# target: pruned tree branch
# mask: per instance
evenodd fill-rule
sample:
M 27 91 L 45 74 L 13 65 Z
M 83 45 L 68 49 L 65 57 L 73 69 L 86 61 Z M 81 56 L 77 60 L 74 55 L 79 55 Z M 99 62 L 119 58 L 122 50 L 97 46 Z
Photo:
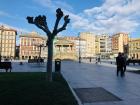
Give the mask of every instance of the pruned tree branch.
M 47 33 L 47 35 L 50 35 L 51 33 L 48 27 L 46 20 L 46 16 L 42 15 L 44 16 L 38 15 L 40 16 L 35 17 L 35 20 L 34 17 L 28 17 L 30 16 L 27 17 L 28 23 L 33 24 L 34 24 L 39 28 L 43 30 L 43 31 Z
M 63 16 L 63 13 L 59 7 L 56 11 L 56 19 L 57 17 L 54 28 L 53 33 L 56 33 L 58 26 L 58 25 L 60 21 Z
M 66 15 L 64 18 L 64 23 L 62 27 L 57 30 L 57 33 L 62 32 L 60 31 L 66 30 L 66 27 L 69 22 L 70 22 L 69 15 Z

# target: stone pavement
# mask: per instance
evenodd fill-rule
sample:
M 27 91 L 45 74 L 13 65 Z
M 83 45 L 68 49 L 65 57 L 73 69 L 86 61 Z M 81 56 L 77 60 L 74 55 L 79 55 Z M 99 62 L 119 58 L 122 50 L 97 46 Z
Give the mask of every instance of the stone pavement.
M 137 74 L 126 72 L 125 77 L 117 77 L 116 74 L 116 67 L 111 65 L 112 64 L 106 66 L 105 64 L 99 64 L 87 63 L 83 63 L 80 64 L 77 62 L 64 61 L 66 62 L 62 62 L 62 73 L 65 78 L 69 84 L 71 88 L 76 89 L 74 88 L 86 89 L 88 88 L 93 89 L 98 87 L 106 90 L 110 93 L 111 93 L 122 100 L 120 101 L 105 101 L 91 102 L 89 103 L 85 102 L 85 103 L 81 101 L 75 92 L 76 91 L 73 91 L 76 96 L 78 99 L 80 104 L 83 105 L 140 105 L 140 75 L 138 74 Z
M 110 59 L 106 60 L 101 60 L 101 64 L 105 66 L 107 66 L 116 67 L 115 60 L 111 60 Z M 140 70 L 140 65 L 136 63 L 135 66 L 131 63 L 130 62 L 129 67 L 127 64 L 127 71 L 132 70 Z M 81 62 L 87 63 L 91 63 L 95 64 L 95 60 L 95 59 L 91 61 L 93 62 L 89 62 L 89 60 L 84 60 Z M 112 65 L 111 63 L 112 61 Z

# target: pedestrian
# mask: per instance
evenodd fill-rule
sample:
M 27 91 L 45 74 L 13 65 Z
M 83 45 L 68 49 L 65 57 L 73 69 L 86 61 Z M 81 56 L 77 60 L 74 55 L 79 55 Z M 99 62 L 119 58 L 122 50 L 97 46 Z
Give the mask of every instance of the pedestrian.
M 98 64 L 98 59 L 96 57 L 96 64 Z
M 89 60 L 91 63 L 92 58 L 90 56 Z
M 117 77 L 119 74 L 119 72 L 122 78 L 124 75 L 124 69 L 123 71 L 124 63 L 124 59 L 121 53 L 119 52 L 117 57 L 116 58 L 117 71 Z
M 99 61 L 101 65 L 101 58 L 99 56 L 98 61 L 98 63 Z
M 127 57 L 126 56 L 123 52 L 122 55 L 122 56 L 124 60 L 123 69 L 125 75 L 126 67 Z

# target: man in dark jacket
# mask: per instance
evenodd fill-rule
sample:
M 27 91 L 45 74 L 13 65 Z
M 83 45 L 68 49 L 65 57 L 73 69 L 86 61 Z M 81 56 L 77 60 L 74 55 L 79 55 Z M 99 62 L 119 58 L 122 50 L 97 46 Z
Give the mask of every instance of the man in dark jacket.
M 125 76 L 124 75 L 124 69 L 123 71 L 124 64 L 124 62 L 125 64 L 124 59 L 121 53 L 119 52 L 117 57 L 116 58 L 117 70 L 117 75 L 118 77 L 120 71 L 121 77 Z
M 125 75 L 126 68 L 127 56 L 123 53 L 122 52 L 122 56 L 124 60 L 123 70 Z

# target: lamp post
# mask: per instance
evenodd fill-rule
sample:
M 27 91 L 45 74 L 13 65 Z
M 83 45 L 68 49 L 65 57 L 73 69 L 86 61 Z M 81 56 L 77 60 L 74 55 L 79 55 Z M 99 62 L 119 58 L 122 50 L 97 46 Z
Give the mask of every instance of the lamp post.
M 41 56 L 41 52 L 42 48 L 41 50 L 42 47 L 47 47 L 47 45 L 45 46 L 46 45 L 39 43 L 41 44 L 37 43 L 36 42 L 34 38 L 33 41 L 33 46 L 35 46 L 39 48 L 39 50 L 37 48 L 37 51 L 39 51 L 38 56 L 38 59 L 40 63 Z M 36 50 L 35 49 L 35 51 L 36 51 Z
M 39 52 L 39 60 L 41 57 L 41 48 L 46 46 L 42 45 L 44 44 L 39 44 L 41 45 L 38 45 L 40 51 Z
M 39 57 L 38 58 L 40 64 L 41 58 L 41 48 L 43 47 L 47 47 L 43 45 L 45 44 L 40 44 L 38 45 L 34 45 L 38 47 L 39 47 Z
M 132 57 L 131 52 L 132 45 L 131 42 L 131 34 L 130 36 L 128 46 L 129 46 L 128 49 L 129 54 L 129 58 L 131 58 Z
M 4 27 L 2 24 L 1 29 L 1 37 L 0 50 L 0 63 L 1 61 L 2 55 L 1 57 L 2 49 L 2 37 L 3 33 L 4 29 L 3 31 Z
M 78 36 L 79 42 L 79 63 L 81 63 L 81 51 L 80 46 L 81 48 L 80 39 L 80 32 Z

